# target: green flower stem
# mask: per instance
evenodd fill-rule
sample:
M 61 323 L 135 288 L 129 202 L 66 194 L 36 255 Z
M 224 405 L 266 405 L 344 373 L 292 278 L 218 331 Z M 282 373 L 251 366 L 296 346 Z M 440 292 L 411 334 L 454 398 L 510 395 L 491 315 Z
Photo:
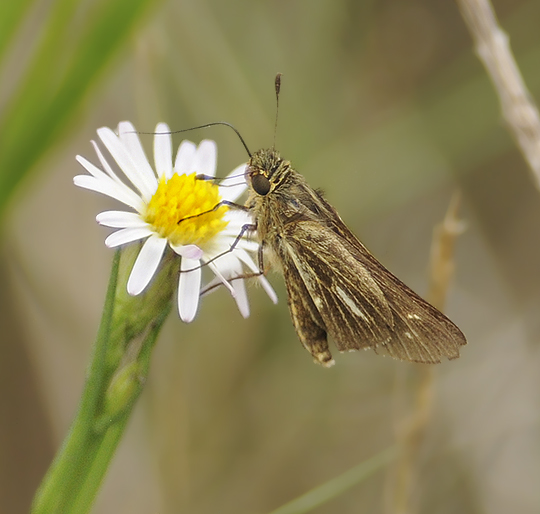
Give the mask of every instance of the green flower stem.
M 105 475 L 114 454 L 123 434 L 125 428 L 129 419 L 130 410 L 127 414 L 120 419 L 104 433 L 101 443 L 97 449 L 92 464 L 87 471 L 84 483 L 80 487 L 77 494 L 70 501 L 69 510 L 65 511 L 71 514 L 83 514 L 89 512 L 94 502 L 97 493 Z
M 175 280 L 171 277 L 177 270 L 177 260 L 167 259 L 146 293 L 135 297 L 128 296 L 126 292 L 126 282 L 139 249 L 134 244 L 115 254 L 102 318 L 93 357 L 77 415 L 65 440 L 36 494 L 31 514 L 85 514 L 90 509 L 129 419 L 132 410 L 141 391 L 149 370 L 151 352 L 162 325 L 170 310 Z

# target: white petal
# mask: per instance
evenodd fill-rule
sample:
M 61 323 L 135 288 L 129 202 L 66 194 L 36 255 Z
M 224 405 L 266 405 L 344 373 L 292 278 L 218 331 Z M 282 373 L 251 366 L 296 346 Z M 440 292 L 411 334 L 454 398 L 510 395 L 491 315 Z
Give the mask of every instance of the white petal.
M 232 260 L 234 269 L 234 263 L 239 262 L 239 258 L 243 262 L 244 258 L 250 261 L 251 265 L 255 267 L 254 271 L 258 271 L 258 269 L 247 252 L 256 253 L 260 245 L 255 241 L 250 241 L 244 238 L 237 240 L 239 229 L 229 234 L 222 233 L 215 237 L 212 248 L 207 248 L 205 252 L 205 260 L 208 261 L 216 259 L 216 264 L 223 273 L 227 276 L 227 270 L 230 266 L 229 256 Z M 239 252 L 242 252 L 242 260 Z M 230 248 L 235 245 L 233 250 Z
M 201 297 L 205 296 L 218 289 L 216 287 L 222 285 L 221 281 L 214 276 L 214 278 L 203 287 L 201 291 Z
M 218 267 L 214 262 L 208 262 L 209 267 L 220 280 L 230 292 L 233 297 L 235 297 L 236 293 L 235 291 L 231 285 L 227 280 Z
M 155 191 L 157 186 L 156 176 L 154 171 L 149 163 L 135 128 L 130 122 L 119 122 L 118 129 L 119 138 L 125 146 L 128 151 L 130 156 L 135 164 L 140 175 L 144 178 L 145 184 L 149 189 L 149 197 L 144 199 L 149 200 Z
M 96 177 L 87 175 L 78 175 L 73 178 L 73 181 L 76 186 L 95 191 L 115 199 L 131 207 L 140 212 L 144 208 L 143 203 L 140 197 L 126 186 L 123 188 L 118 184 L 108 177 L 101 179 L 97 179 Z
M 233 231 L 231 234 L 223 233 L 216 237 L 216 249 L 219 249 L 219 253 L 228 250 L 233 252 L 242 249 L 252 253 L 257 253 L 260 245 L 254 240 L 248 239 L 244 236 L 238 240 L 239 231 Z M 218 256 L 218 252 L 217 254 L 212 257 Z M 230 249 L 234 244 L 234 248 Z
M 233 170 L 219 185 L 219 191 L 222 199 L 233 202 L 246 190 L 248 186 L 245 180 L 245 176 L 244 176 L 246 164 L 242 164 Z
M 230 238 L 229 246 L 235 245 L 233 252 L 241 249 L 253 254 L 257 254 L 259 247 L 259 243 L 254 240 L 250 240 L 243 238 L 238 241 L 236 241 L 238 233 L 234 233 Z
M 105 173 L 92 163 L 83 157 L 78 155 L 77 154 L 76 159 L 94 178 L 110 185 L 116 193 L 115 198 L 131 206 L 142 206 L 142 200 L 136 193 L 119 179 L 108 165 L 104 159 L 102 162 L 105 166 L 107 173 Z M 96 151 L 100 156 L 99 149 L 96 144 Z
M 76 155 L 75 159 L 94 177 L 101 180 L 111 178 L 107 174 L 85 158 L 84 156 Z
M 143 220 L 141 218 L 139 214 L 135 213 L 120 211 L 106 211 L 96 215 L 96 221 L 102 225 L 114 228 L 148 227 L 148 224 Z
M 242 279 L 238 279 L 230 281 L 235 291 L 235 299 L 239 310 L 241 314 L 244 318 L 248 318 L 250 313 L 249 304 L 245 285 L 245 281 Z
M 203 140 L 199 145 L 196 154 L 192 170 L 198 174 L 202 174 L 213 177 L 215 174 L 217 158 L 217 146 L 215 142 L 211 140 Z
M 201 275 L 200 261 L 184 258 L 182 258 L 181 265 L 181 271 L 179 281 L 178 300 L 179 317 L 185 322 L 191 322 L 195 317 L 198 307 L 200 293 Z M 186 272 L 182 271 L 192 269 L 192 271 Z
M 113 170 L 101 151 L 101 150 L 95 141 L 92 140 L 91 143 L 105 172 L 114 180 L 119 183 L 123 184 L 123 183 Z
M 245 236 L 239 239 L 238 240 L 238 236 L 240 231 L 239 230 L 229 233 L 222 233 L 216 236 L 216 248 L 220 248 L 220 252 L 227 250 L 230 250 L 233 245 L 234 245 L 233 251 L 241 248 L 253 252 L 257 252 L 259 245 L 256 241 L 250 239 L 248 240 Z
M 156 235 L 153 235 L 146 240 L 136 260 L 127 283 L 127 290 L 130 295 L 138 295 L 145 289 L 154 275 L 159 264 L 166 246 L 167 240 Z
M 253 224 L 251 218 L 242 214 L 242 216 L 236 215 L 241 211 L 229 210 L 225 214 L 223 218 L 228 224 L 220 233 L 215 236 L 215 240 L 218 241 L 220 246 L 224 246 L 229 245 L 235 241 L 240 235 L 242 232 L 242 235 L 237 244 L 241 245 L 244 243 L 253 243 L 257 246 L 256 232 L 252 230 Z
M 246 251 L 242 249 L 238 249 L 238 251 L 235 251 L 234 255 L 240 260 L 254 273 L 260 273 L 259 267 L 255 263 L 250 256 Z M 258 279 L 261 285 L 273 303 L 277 305 L 278 299 L 277 295 L 268 281 L 263 275 L 259 275 Z
M 261 275 L 258 279 L 261 285 L 273 303 L 276 304 L 278 303 L 278 299 L 277 295 L 272 287 L 268 281 L 265 277 Z
M 73 178 L 74 184 L 78 187 L 80 187 L 98 192 L 106 195 L 116 199 L 116 191 L 115 184 L 111 181 L 97 179 L 95 176 L 89 175 L 78 175 Z
M 197 149 L 196 145 L 192 141 L 184 140 L 180 145 L 177 154 L 175 162 L 175 172 L 179 175 L 192 173 L 193 167 L 194 162 Z
M 164 176 L 168 179 L 172 177 L 173 170 L 172 167 L 172 144 L 170 130 L 168 125 L 164 123 L 159 123 L 156 127 L 155 131 L 156 133 L 154 137 L 154 157 L 157 176 L 160 177 Z
M 189 245 L 179 245 L 175 246 L 171 245 L 171 247 L 175 252 L 183 257 L 190 259 L 198 260 L 202 258 L 203 254 L 203 250 L 196 245 L 191 244 Z
M 101 127 L 97 132 L 100 138 L 126 176 L 141 193 L 143 200 L 148 201 L 156 190 L 157 186 L 157 181 L 148 163 L 147 161 L 145 166 L 140 161 L 140 156 L 132 155 L 131 148 L 128 148 L 112 130 L 107 127 Z M 124 138 L 131 141 L 132 137 L 124 133 Z M 146 171 L 150 168 L 150 174 Z M 138 139 L 137 135 L 132 134 Z
M 239 259 L 242 262 L 249 268 L 251 272 L 256 273 L 260 272 L 258 265 L 254 262 L 250 255 L 244 250 L 238 247 L 234 253 L 235 257 Z
M 125 244 L 147 237 L 153 234 L 153 233 L 149 228 L 145 227 L 138 228 L 125 228 L 117 231 L 108 236 L 105 241 L 105 245 L 110 248 L 116 247 Z
M 253 225 L 254 221 L 250 213 L 233 207 L 227 210 L 224 216 L 224 221 L 229 222 L 224 232 L 229 232 L 236 231 L 237 233 L 242 229 L 244 225 Z M 252 235 L 254 233 L 253 229 L 247 232 Z

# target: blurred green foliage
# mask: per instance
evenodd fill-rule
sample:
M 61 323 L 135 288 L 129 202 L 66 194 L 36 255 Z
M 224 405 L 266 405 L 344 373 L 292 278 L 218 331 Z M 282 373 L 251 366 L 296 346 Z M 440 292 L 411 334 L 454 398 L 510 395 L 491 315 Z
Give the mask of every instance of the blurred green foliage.
M 32 21 L 33 28 L 37 29 L 30 44 L 34 46 L 33 52 L 21 74 L 10 86 L 0 114 L 0 213 L 13 190 L 44 154 L 60 143 L 60 138 L 65 135 L 85 96 L 103 73 L 106 66 L 132 31 L 134 26 L 150 5 L 157 2 L 149 0 L 122 0 L 81 2 L 77 0 L 59 0 L 52 3 L 45 13 L 41 12 L 45 6 L 40 2 L 3 2 L 0 14 L 0 58 L 6 55 L 15 44 L 16 29 L 25 23 L 25 15 Z

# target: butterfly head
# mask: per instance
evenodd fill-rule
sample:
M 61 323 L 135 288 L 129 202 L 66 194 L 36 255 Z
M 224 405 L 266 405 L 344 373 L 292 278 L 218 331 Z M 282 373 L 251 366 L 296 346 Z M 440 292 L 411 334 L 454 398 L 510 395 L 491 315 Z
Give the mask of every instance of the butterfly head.
M 261 149 L 254 153 L 248 162 L 246 169 L 246 179 L 256 193 L 261 196 L 266 196 L 277 188 L 285 178 L 290 167 L 290 163 L 282 159 L 277 151 L 270 149 Z

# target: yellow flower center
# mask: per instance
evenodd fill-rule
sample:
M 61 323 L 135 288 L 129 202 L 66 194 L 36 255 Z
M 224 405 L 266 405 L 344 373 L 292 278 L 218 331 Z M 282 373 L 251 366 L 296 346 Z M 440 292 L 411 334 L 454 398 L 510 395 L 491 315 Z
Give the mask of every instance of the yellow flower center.
M 195 173 L 188 175 L 181 175 L 175 174 L 168 180 L 164 177 L 160 178 L 157 190 L 149 202 L 143 215 L 143 219 L 152 226 L 156 233 L 165 238 L 175 245 L 195 244 L 201 247 L 227 226 L 228 222 L 222 219 L 228 209 L 225 205 L 215 209 L 220 201 L 219 188 L 211 181 L 197 179 Z

